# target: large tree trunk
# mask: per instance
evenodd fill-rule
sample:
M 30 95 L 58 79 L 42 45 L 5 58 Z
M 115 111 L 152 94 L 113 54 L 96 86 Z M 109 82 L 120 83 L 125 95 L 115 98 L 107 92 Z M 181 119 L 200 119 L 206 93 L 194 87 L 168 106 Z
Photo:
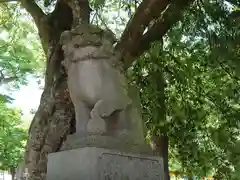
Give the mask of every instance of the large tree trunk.
M 60 64 L 64 57 L 59 41 L 60 35 L 64 30 L 68 30 L 80 23 L 89 23 L 89 18 L 90 10 L 88 0 L 75 1 L 71 0 L 58 0 L 55 9 L 50 15 L 46 16 L 34 2 L 35 1 L 21 0 L 22 5 L 32 16 L 38 28 L 42 44 L 47 57 L 45 84 L 44 90 L 40 101 L 40 105 L 34 117 L 29 130 L 29 137 L 27 143 L 25 155 L 25 160 L 26 170 L 28 174 L 28 179 L 35 180 L 46 180 L 47 156 L 50 153 L 59 151 L 60 148 L 67 135 L 74 132 L 74 112 L 73 105 L 70 99 L 67 87 L 66 79 L 66 75 L 62 69 Z M 144 0 L 140 5 L 136 13 L 128 24 L 116 49 L 122 53 L 122 61 L 126 64 L 131 64 L 134 58 L 149 48 L 151 42 L 155 40 L 159 40 L 172 26 L 179 19 L 181 12 L 192 0 L 180 0 L 175 4 L 165 0 Z M 145 29 L 154 18 L 155 20 L 151 28 L 142 36 Z M 166 141 L 159 141 L 166 145 L 160 145 L 166 148 L 162 152 L 167 159 L 167 150 Z M 160 11 L 165 10 L 163 14 Z M 146 11 L 150 13 L 142 13 Z M 171 12 L 171 16 L 167 15 Z M 156 18 L 161 16 L 161 19 Z
M 154 149 L 153 149 L 157 154 L 163 158 L 163 162 L 164 174 L 165 180 L 170 180 L 169 170 L 168 163 L 168 136 L 163 134 L 162 136 L 158 136 L 153 138 L 152 140 L 154 144 Z
M 11 168 L 10 171 L 12 180 L 16 179 L 15 178 L 16 171 L 15 168 Z
M 40 105 L 31 124 L 29 131 L 29 136 L 26 149 L 25 158 L 25 162 L 29 179 L 39 180 L 46 179 L 46 165 L 48 153 L 60 151 L 59 150 L 62 144 L 68 134 L 73 132 L 75 128 L 71 128 L 74 123 L 74 112 L 73 105 L 70 99 L 66 81 L 66 75 L 61 67 L 61 61 L 64 59 L 62 50 L 59 44 L 60 35 L 64 30 L 68 30 L 78 23 L 75 15 L 73 15 L 70 6 L 61 1 L 56 7 L 54 12 L 47 18 L 48 28 L 43 31 L 45 37 L 46 33 L 48 37 L 48 53 L 46 69 L 45 84 L 44 90 L 40 101 Z M 85 12 L 78 12 L 84 17 L 83 21 L 88 22 L 89 20 L 89 9 L 85 8 Z M 88 2 L 85 0 L 86 6 L 88 6 Z
M 157 131 L 153 132 L 152 142 L 154 145 L 154 151 L 158 153 L 158 155 L 162 157 L 163 159 L 164 174 L 165 180 L 170 180 L 168 162 L 168 155 L 169 139 L 167 133 L 168 130 L 166 126 L 161 126 L 157 130 L 158 132 L 160 128 L 160 135 L 156 132 Z M 166 109 L 165 85 L 165 81 L 163 71 L 163 67 L 159 67 L 159 69 L 155 72 L 153 76 L 155 79 L 157 87 L 158 94 L 160 94 L 156 97 L 158 97 L 157 101 L 159 102 L 160 106 L 159 110 L 158 108 L 159 117 L 159 121 L 166 122 Z

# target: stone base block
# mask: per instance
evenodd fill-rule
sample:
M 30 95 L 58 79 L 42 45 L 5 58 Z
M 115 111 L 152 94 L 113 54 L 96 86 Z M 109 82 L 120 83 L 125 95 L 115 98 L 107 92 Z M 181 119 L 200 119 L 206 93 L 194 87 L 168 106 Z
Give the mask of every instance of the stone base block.
M 152 150 L 151 150 L 150 146 L 146 145 L 145 142 L 141 144 L 137 144 L 132 141 L 131 138 L 127 137 L 117 138 L 109 136 L 105 136 L 93 135 L 84 136 L 77 134 L 72 134 L 74 135 L 69 135 L 61 148 L 61 151 L 83 148 L 84 147 L 95 147 L 105 149 L 109 149 L 118 151 L 128 153 L 146 154 L 152 156 L 153 154 Z
M 137 154 L 127 153 L 123 153 L 108 149 L 92 147 L 85 147 L 81 148 L 49 154 L 48 158 L 47 173 L 47 180 L 164 180 L 163 173 L 163 161 L 161 157 L 153 156 L 149 156 Z

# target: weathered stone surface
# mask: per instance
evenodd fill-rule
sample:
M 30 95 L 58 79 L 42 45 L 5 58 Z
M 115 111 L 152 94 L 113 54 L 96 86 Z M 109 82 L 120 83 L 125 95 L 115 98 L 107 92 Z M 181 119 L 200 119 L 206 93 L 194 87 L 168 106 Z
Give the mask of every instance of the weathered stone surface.
M 98 134 L 100 135 L 105 133 L 106 131 L 106 124 L 104 120 L 103 119 L 99 119 L 93 118 L 95 119 L 91 119 L 88 121 L 87 128 L 87 132 L 91 134 L 92 132 L 92 134 L 96 133 L 94 134 Z
M 129 153 L 138 153 L 150 155 L 153 155 L 150 147 L 147 145 L 143 143 L 142 144 L 138 144 L 134 143 L 134 141 L 128 138 L 125 138 L 124 136 L 116 138 L 115 137 L 105 136 L 94 135 L 84 136 L 76 134 L 75 134 L 68 136 L 61 149 L 62 151 L 80 148 L 89 147 L 93 147 L 109 149 Z
M 160 163 L 159 159 L 153 158 L 143 157 L 134 155 L 126 154 L 104 153 L 99 156 L 99 158 L 97 167 L 98 169 L 98 180 L 163 180 L 163 178 L 161 172 L 162 168 L 162 164 Z
M 142 126 L 138 125 L 142 123 L 142 120 L 137 109 L 134 105 L 133 100 L 128 94 L 128 87 L 126 79 L 119 64 L 118 53 L 114 51 L 113 43 L 115 42 L 113 35 L 95 26 L 83 24 L 70 31 L 66 31 L 62 33 L 61 38 L 62 48 L 64 52 L 64 59 L 63 63 L 68 75 L 68 87 L 71 99 L 74 105 L 76 121 L 76 133 L 86 135 L 87 133 L 98 134 L 100 135 L 106 133 L 111 136 L 122 134 L 122 131 L 128 130 L 129 137 L 133 137 L 137 141 L 144 141 Z
M 138 154 L 126 153 L 120 153 L 117 151 L 107 149 L 91 147 L 87 147 L 83 148 L 75 149 L 68 151 L 64 151 L 56 153 L 50 154 L 48 157 L 48 161 L 47 180 L 163 180 L 163 163 L 162 158 L 155 156 L 146 156 Z

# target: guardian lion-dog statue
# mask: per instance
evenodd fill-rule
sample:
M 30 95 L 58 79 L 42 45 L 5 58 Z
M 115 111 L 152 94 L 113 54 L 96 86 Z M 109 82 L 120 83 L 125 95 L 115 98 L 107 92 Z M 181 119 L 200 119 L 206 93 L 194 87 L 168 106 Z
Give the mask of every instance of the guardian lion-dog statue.
M 68 75 L 68 87 L 71 99 L 74 105 L 76 117 L 76 133 L 80 134 L 84 136 L 88 134 L 97 134 L 101 135 L 105 134 L 113 136 L 118 135 L 124 132 L 128 132 L 143 129 L 140 127 L 135 127 L 141 124 L 141 122 L 134 123 L 134 117 L 136 122 L 142 119 L 136 116 L 138 113 L 133 108 L 132 100 L 128 94 L 128 87 L 127 82 L 121 68 L 122 67 L 117 58 L 117 54 L 114 50 L 113 44 L 116 42 L 114 35 L 109 31 L 105 31 L 93 25 L 79 25 L 78 27 L 70 31 L 66 31 L 62 33 L 60 41 L 64 52 L 64 60 L 62 63 L 65 68 Z M 138 139 L 142 138 L 139 136 L 140 132 L 138 132 Z

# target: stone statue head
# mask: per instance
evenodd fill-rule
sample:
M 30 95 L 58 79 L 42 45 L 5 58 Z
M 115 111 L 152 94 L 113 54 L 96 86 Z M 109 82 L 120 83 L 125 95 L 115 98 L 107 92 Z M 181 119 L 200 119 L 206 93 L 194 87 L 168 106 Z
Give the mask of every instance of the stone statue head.
M 113 56 L 114 52 L 113 45 L 116 41 L 116 39 L 113 33 L 109 31 L 105 31 L 95 26 L 91 25 L 79 25 L 78 27 L 70 31 L 64 31 L 61 36 L 60 39 L 60 44 L 62 44 L 62 48 L 64 52 L 65 58 L 65 59 L 62 63 L 62 64 L 66 69 L 70 69 L 69 68 L 73 62 L 75 62 L 92 58 L 92 59 L 103 58 L 109 59 Z

